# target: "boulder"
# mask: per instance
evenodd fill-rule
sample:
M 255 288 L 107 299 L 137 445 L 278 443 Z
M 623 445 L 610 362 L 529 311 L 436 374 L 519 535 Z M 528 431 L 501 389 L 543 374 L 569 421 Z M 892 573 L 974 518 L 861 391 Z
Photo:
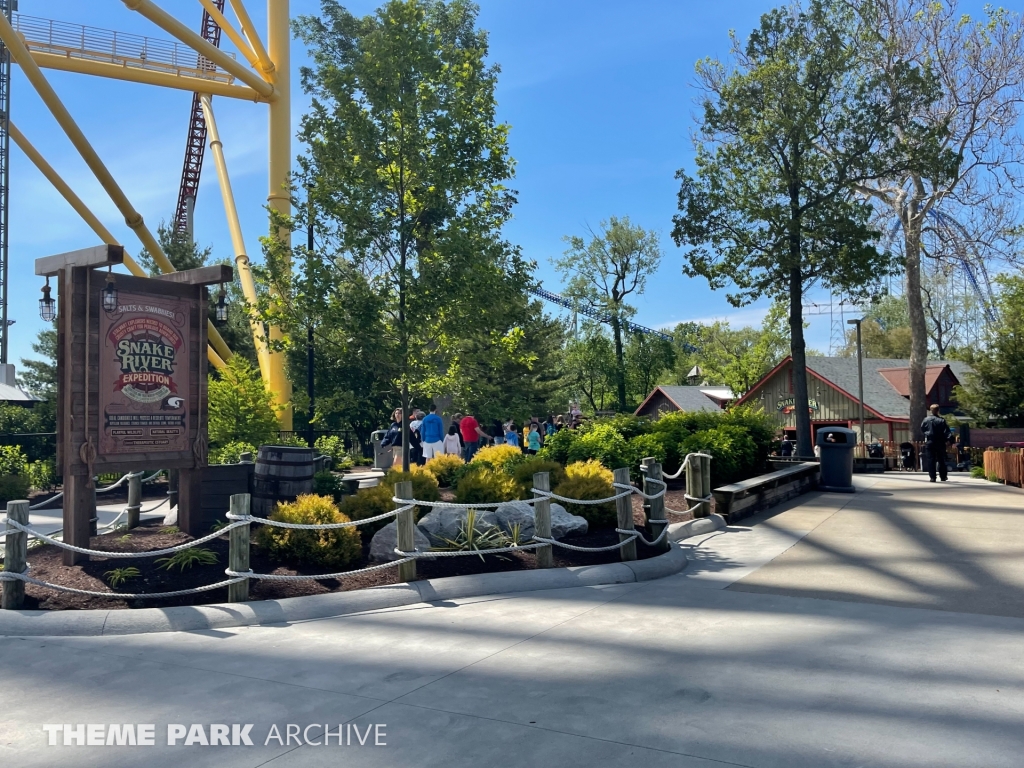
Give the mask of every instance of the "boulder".
M 418 525 L 421 532 L 426 535 L 434 546 L 443 546 L 445 539 L 455 540 L 464 526 L 469 509 L 453 507 L 435 507 L 432 511 L 419 520 Z M 498 525 L 498 518 L 493 510 L 476 510 L 475 529 L 479 532 L 484 532 Z
M 523 501 L 512 501 L 499 506 L 496 511 L 496 517 L 503 530 L 509 532 L 516 523 L 520 524 L 521 535 L 524 539 L 533 537 L 535 530 L 535 519 L 534 506 Z M 555 503 L 550 504 L 552 538 L 561 539 L 568 535 L 585 534 L 588 530 L 588 524 L 585 518 L 568 513 L 562 505 Z
M 559 503 L 550 503 L 551 515 L 552 537 L 559 540 L 570 535 L 581 535 L 588 533 L 588 522 L 584 517 L 571 514 Z
M 401 557 L 393 551 L 397 545 L 397 521 L 393 521 L 378 531 L 372 538 L 369 553 L 369 559 L 374 562 L 386 562 L 396 560 Z M 430 549 L 430 541 L 419 529 L 414 527 L 414 542 L 416 550 L 425 551 Z

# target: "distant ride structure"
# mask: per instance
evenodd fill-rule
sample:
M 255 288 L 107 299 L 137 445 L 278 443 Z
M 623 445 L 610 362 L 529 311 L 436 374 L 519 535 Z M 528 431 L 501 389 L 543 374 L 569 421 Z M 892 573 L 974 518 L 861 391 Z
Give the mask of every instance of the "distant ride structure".
M 52 69 L 186 91 L 194 93 L 183 170 L 173 222 L 177 231 L 189 233 L 208 134 L 215 160 L 238 273 L 249 311 L 262 376 L 279 407 L 281 429 L 292 429 L 291 387 L 286 375 L 283 351 L 277 351 L 284 334 L 278 326 L 265 327 L 255 314 L 256 293 L 213 110 L 213 97 L 234 98 L 268 106 L 268 205 L 275 214 L 290 215 L 291 201 L 288 184 L 291 169 L 290 56 L 289 0 L 267 0 L 266 46 L 242 0 L 197 0 L 204 13 L 199 34 L 150 0 L 121 0 L 127 8 L 140 14 L 177 40 L 170 41 L 12 13 L 17 0 L 0 0 L 0 55 L 0 198 L 0 312 L 6 322 L 7 302 L 6 206 L 9 157 L 5 144 L 12 139 L 105 244 L 119 245 L 113 235 L 11 120 L 9 101 L 9 64 L 17 64 L 163 274 L 176 271 L 153 234 L 53 89 L 42 70 Z M 233 355 L 212 323 L 208 324 L 208 360 L 215 367 L 223 367 Z M 222 33 L 227 35 L 246 62 L 219 48 Z M 147 277 L 145 270 L 126 253 L 123 264 L 136 276 Z M 0 354 L 6 363 L 7 324 L 3 321 Z M 290 233 L 280 228 L 275 235 L 290 248 Z M 224 15 L 228 3 L 234 15 L 234 23 Z

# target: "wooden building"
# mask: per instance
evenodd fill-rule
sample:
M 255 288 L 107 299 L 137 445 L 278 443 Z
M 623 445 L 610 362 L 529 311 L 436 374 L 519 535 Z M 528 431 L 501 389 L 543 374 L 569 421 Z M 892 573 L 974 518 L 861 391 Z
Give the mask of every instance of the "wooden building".
M 867 443 L 876 440 L 902 442 L 910 439 L 909 416 L 909 361 L 904 359 L 867 359 L 863 360 L 864 380 L 865 430 Z M 808 396 L 813 439 L 818 429 L 825 426 L 844 426 L 859 432 L 858 362 L 856 357 L 807 357 Z M 788 356 L 739 400 L 737 404 L 760 404 L 765 411 L 776 416 L 780 429 L 793 439 L 796 435 L 792 358 Z M 964 363 L 957 361 L 930 361 L 926 370 L 927 404 L 938 403 L 943 413 L 956 411 L 953 389 L 971 369 Z
M 661 385 L 655 387 L 635 412 L 635 415 L 656 418 L 666 413 L 678 411 L 688 412 L 699 411 L 720 411 L 733 397 L 729 388 L 705 386 L 681 386 Z

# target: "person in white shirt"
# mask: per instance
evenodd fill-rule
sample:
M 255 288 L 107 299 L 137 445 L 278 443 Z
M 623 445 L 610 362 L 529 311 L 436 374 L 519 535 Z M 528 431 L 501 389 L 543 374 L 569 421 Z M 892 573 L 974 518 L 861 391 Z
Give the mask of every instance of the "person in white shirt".
M 461 456 L 463 449 L 462 440 L 458 426 L 453 423 L 449 428 L 448 432 L 443 441 L 442 450 L 445 455 L 452 455 Z

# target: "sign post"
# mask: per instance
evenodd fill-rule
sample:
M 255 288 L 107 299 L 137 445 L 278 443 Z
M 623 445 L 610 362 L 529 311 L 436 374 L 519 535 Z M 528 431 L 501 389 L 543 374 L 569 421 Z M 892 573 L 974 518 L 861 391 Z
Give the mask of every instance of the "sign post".
M 199 474 L 207 461 L 207 285 L 231 281 L 231 267 L 208 267 L 155 278 L 141 278 L 108 271 L 123 260 L 122 247 L 105 245 L 36 260 L 36 275 L 55 276 L 58 281 L 58 457 L 65 488 L 64 541 L 83 548 L 89 545 L 90 522 L 96 515 L 94 476 L 100 473 L 180 469 L 182 490 L 178 508 L 179 527 L 194 536 L 199 519 Z M 65 565 L 84 561 L 88 556 L 64 550 Z

